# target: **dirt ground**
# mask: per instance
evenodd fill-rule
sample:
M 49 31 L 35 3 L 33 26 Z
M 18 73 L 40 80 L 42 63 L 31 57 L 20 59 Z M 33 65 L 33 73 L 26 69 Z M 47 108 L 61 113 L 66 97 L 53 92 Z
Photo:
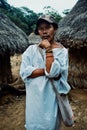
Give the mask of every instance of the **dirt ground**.
M 25 99 L 26 95 L 18 96 L 16 96 L 9 94 L 5 96 L 0 99 L 0 130 L 25 130 L 24 126 L 25 122 Z M 69 95 L 70 102 L 73 110 L 74 111 L 75 119 L 75 125 L 72 127 L 65 127 L 62 123 L 62 129 L 60 130 L 87 130 L 87 89 L 76 89 L 78 88 L 71 90 L 70 94 Z M 23 87 L 23 83 L 21 81 L 19 77 L 19 71 L 21 59 L 21 56 L 17 56 L 17 55 L 11 58 L 12 68 L 13 75 L 14 81 L 17 77 L 19 79 L 18 82 L 14 83 L 13 86 L 18 88 Z

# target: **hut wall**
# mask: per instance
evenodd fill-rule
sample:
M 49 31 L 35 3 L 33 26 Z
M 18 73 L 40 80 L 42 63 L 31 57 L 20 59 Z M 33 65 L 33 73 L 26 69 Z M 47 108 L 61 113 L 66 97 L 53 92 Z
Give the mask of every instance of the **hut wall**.
M 69 83 L 70 83 L 72 87 L 85 88 L 87 88 L 87 50 L 83 49 L 81 49 L 77 50 L 69 51 L 69 76 L 68 80 L 69 78 Z
M 10 55 L 9 54 L 2 56 L 1 54 L 0 57 L 0 83 L 10 83 L 12 80 L 12 75 L 11 68 L 10 59 Z

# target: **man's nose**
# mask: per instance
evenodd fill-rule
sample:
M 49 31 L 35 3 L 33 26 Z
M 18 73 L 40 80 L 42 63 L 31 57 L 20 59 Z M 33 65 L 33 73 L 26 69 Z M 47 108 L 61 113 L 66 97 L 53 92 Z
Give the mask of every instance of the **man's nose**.
M 46 34 L 47 33 L 47 29 L 43 29 L 43 34 Z

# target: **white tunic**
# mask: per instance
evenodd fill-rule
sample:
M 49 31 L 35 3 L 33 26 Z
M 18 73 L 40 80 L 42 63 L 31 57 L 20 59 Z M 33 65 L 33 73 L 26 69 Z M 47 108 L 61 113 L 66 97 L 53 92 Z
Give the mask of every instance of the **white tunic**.
M 55 94 L 52 88 L 52 86 L 50 82 L 49 77 L 58 77 L 58 76 L 61 72 L 61 77 L 59 80 L 55 81 L 54 82 L 55 86 L 56 86 L 59 93 L 68 93 L 70 89 L 70 87 L 67 82 L 68 70 L 68 52 L 66 48 L 57 48 L 53 49 L 54 61 L 52 64 L 51 68 L 50 73 L 47 73 L 45 67 L 46 60 L 45 59 L 46 55 L 45 53 L 45 49 L 42 49 L 42 50 L 44 57 L 44 62 L 37 45 L 30 45 L 27 50 L 23 53 L 22 57 L 22 61 L 20 69 L 20 74 L 25 84 L 26 88 L 26 129 L 29 130 L 60 130 L 60 120 L 58 112 L 58 102 L 57 102 Z M 44 68 L 46 76 L 42 76 L 35 78 L 28 78 L 26 77 L 30 76 L 33 71 L 39 68 Z M 57 127 L 56 125 L 57 123 Z

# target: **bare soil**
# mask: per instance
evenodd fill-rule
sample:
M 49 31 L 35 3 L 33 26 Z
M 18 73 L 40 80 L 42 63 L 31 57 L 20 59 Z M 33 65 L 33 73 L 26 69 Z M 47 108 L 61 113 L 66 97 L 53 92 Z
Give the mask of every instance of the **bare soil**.
M 25 130 L 24 126 L 25 122 L 25 99 L 26 95 L 16 96 L 9 94 L 8 94 L 4 96 L 0 99 L 0 130 Z M 62 130 L 87 130 L 87 89 L 77 89 L 77 88 L 70 91 L 69 97 L 72 108 L 74 112 L 75 118 L 75 125 L 72 127 L 65 127 L 62 123 Z M 14 81 L 17 80 L 14 84 L 13 82 L 13 86 L 17 88 L 23 88 L 24 86 L 24 85 L 19 76 L 19 71 L 21 59 L 21 56 L 17 56 L 11 57 L 12 68 L 13 76 Z

